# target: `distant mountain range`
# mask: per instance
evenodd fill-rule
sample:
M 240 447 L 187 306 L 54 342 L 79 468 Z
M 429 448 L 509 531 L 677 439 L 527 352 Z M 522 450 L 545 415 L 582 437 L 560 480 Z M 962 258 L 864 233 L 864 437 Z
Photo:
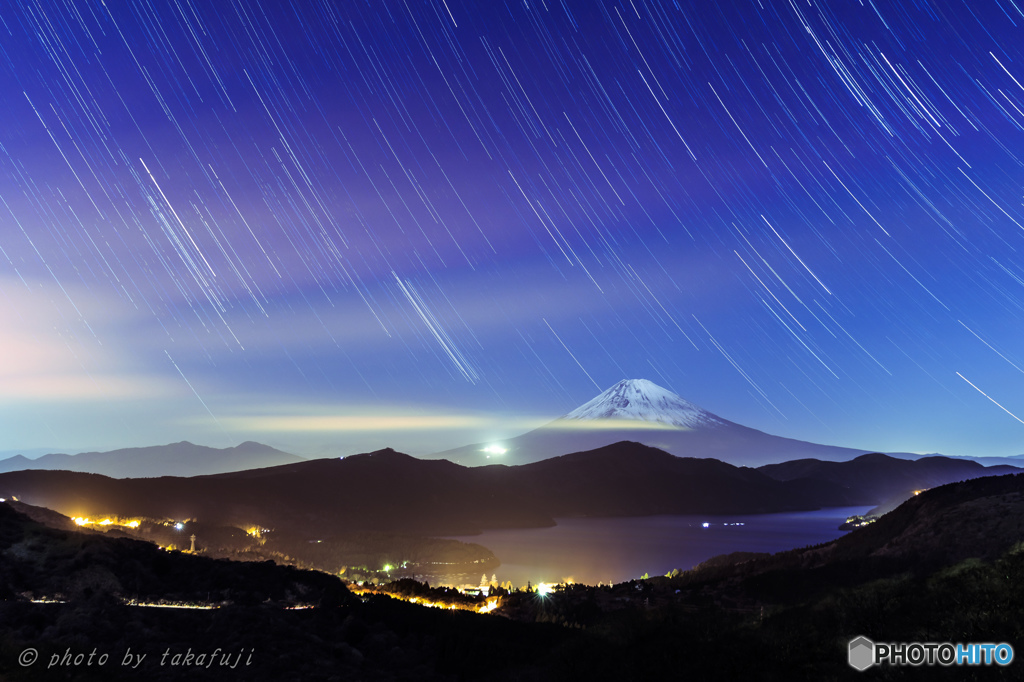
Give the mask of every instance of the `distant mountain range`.
M 122 449 L 106 452 L 89 452 L 73 455 L 53 453 L 32 460 L 19 454 L 0 461 L 0 473 L 30 469 L 75 471 L 95 473 L 116 478 L 143 478 L 163 476 L 192 476 L 221 473 L 305 461 L 302 457 L 284 452 L 268 446 L 249 441 L 231 448 L 212 448 L 183 441 L 167 445 Z
M 738 467 L 714 459 L 677 457 L 639 443 L 622 442 L 591 451 L 574 453 L 522 466 L 465 467 L 448 461 L 420 460 L 389 449 L 342 459 L 314 460 L 273 467 L 191 478 L 114 479 L 98 475 L 63 471 L 25 471 L 0 474 L 0 497 L 11 497 L 72 516 L 150 517 L 160 519 L 192 519 L 244 528 L 258 526 L 314 538 L 345 529 L 414 533 L 428 535 L 464 535 L 492 528 L 553 526 L 557 517 L 584 516 L 604 517 L 673 514 L 734 514 L 808 510 L 827 506 L 874 505 L 899 486 L 908 491 L 995 472 L 972 463 L 940 458 L 920 464 L 875 454 L 845 464 L 856 476 L 822 462 L 800 462 L 764 471 Z
M 647 380 L 634 379 L 621 381 L 587 403 L 546 425 L 522 435 L 496 443 L 479 443 L 431 454 L 431 459 L 446 459 L 468 466 L 496 463 L 515 465 L 539 461 L 567 453 L 593 449 L 624 440 L 639 442 L 682 457 L 714 458 L 738 466 L 756 466 L 796 459 L 812 458 L 833 461 L 847 461 L 869 451 L 817 444 L 772 435 L 728 421 Z
M 1006 465 L 1017 467 L 1024 467 L 1024 455 L 1012 455 L 1007 457 L 984 456 L 977 457 L 963 456 L 949 456 L 955 459 L 959 459 L 976 462 L 985 466 Z M 936 453 L 926 456 L 943 456 Z M 914 460 L 921 457 L 915 456 Z
M 682 457 L 713 458 L 733 465 L 755 467 L 799 460 L 846 462 L 865 454 L 869 451 L 812 443 L 773 435 L 726 420 L 645 379 L 622 380 L 588 402 L 536 430 L 500 442 L 478 443 L 427 455 L 426 459 L 445 460 L 471 467 L 498 464 L 513 466 L 531 463 L 571 453 L 593 450 L 622 441 L 637 442 Z M 210 475 L 301 462 L 307 459 L 250 441 L 231 448 L 211 448 L 184 441 L 167 445 L 76 454 L 48 454 L 32 459 L 20 454 L 0 460 L 0 473 L 31 469 L 58 470 L 95 473 L 116 478 L 137 478 Z M 953 458 L 965 462 L 1024 467 L 1024 454 L 1015 457 Z M 900 459 L 911 460 L 934 458 L 910 453 L 888 453 Z
M 846 462 L 836 462 L 807 459 L 760 466 L 757 470 L 777 480 L 784 481 L 814 480 L 840 485 L 866 499 L 875 500 L 879 503 L 900 502 L 918 491 L 933 488 L 950 483 L 982 477 L 1021 473 L 1024 468 L 1004 465 L 986 466 L 967 459 L 931 456 L 913 460 L 900 459 L 877 453 L 869 453 Z

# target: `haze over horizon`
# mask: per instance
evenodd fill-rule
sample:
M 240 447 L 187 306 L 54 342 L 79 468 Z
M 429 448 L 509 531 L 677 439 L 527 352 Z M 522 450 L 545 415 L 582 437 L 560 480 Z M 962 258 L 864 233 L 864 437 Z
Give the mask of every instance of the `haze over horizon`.
M 297 454 L 353 453 L 390 447 L 416 455 L 519 435 L 578 407 L 622 379 L 646 378 L 723 418 L 776 435 L 856 449 L 992 456 L 1024 453 L 1024 354 L 1019 333 L 1024 304 L 1024 159 L 1024 5 L 1014 2 L 822 5 L 802 3 L 520 2 L 425 0 L 371 5 L 314 1 L 205 4 L 185 0 L 173 3 L 3 3 L 0 83 L 7 94 L 0 125 L 0 450 L 106 450 L 187 440 L 220 448 L 251 439 Z

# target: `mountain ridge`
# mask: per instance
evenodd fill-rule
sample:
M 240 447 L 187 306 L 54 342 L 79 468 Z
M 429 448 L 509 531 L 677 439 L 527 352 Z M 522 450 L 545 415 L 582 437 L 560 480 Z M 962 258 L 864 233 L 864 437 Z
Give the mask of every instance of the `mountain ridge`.
M 635 516 L 696 513 L 753 513 L 817 509 L 832 500 L 839 504 L 857 504 L 841 486 L 823 482 L 817 489 L 775 479 L 754 470 L 707 459 L 681 458 L 637 443 L 621 442 L 593 452 L 575 453 L 519 467 L 503 466 L 469 467 L 442 460 L 418 459 L 389 449 L 333 460 L 313 460 L 260 470 L 181 478 L 114 479 L 93 474 L 59 471 L 25 471 L 0 474 L 0 497 L 17 496 L 19 500 L 74 516 L 110 516 L 215 520 L 226 525 L 274 527 L 316 536 L 320 528 L 351 527 L 383 531 L 399 530 L 440 535 L 471 535 L 485 528 L 540 527 L 554 525 L 556 516 Z
M 953 482 L 987 476 L 1021 473 L 1022 468 L 1005 465 L 985 466 L 975 461 L 939 456 L 928 456 L 913 460 L 905 460 L 878 453 L 869 453 L 845 462 L 835 462 L 805 459 L 761 466 L 757 470 L 781 481 L 796 480 L 810 480 L 834 483 L 863 491 L 874 497 L 886 508 L 892 507 L 919 491 L 945 485 Z
M 525 528 L 555 525 L 555 518 L 571 516 L 611 517 L 706 513 L 710 514 L 755 513 L 810 510 L 828 506 L 874 505 L 882 501 L 880 491 L 869 485 L 871 477 L 814 476 L 815 470 L 798 471 L 784 480 L 755 469 L 735 466 L 715 459 L 680 457 L 639 443 L 621 442 L 590 451 L 575 452 L 528 465 L 468 467 L 445 460 L 420 459 L 389 449 L 337 459 L 313 460 L 262 469 L 202 476 L 123 479 L 66 471 L 25 471 L 0 474 L 0 497 L 11 497 L 72 516 L 110 516 L 167 519 L 195 518 L 241 528 L 260 526 L 315 537 L 332 528 L 411 532 L 432 535 L 468 535 L 492 528 Z M 939 466 L 926 462 L 919 470 L 947 470 L 945 479 L 902 477 L 904 491 L 991 473 L 988 469 L 949 460 Z M 874 465 L 884 480 L 890 468 L 907 464 L 884 455 L 873 455 L 860 464 Z
M 216 448 L 193 444 L 187 440 L 164 445 L 124 448 L 102 452 L 86 452 L 73 455 L 58 453 L 51 453 L 32 460 L 19 454 L 0 461 L 0 473 L 30 469 L 75 471 L 100 474 L 116 478 L 144 478 L 164 476 L 192 476 L 221 473 L 302 461 L 306 459 L 253 441 L 246 441 L 234 447 Z

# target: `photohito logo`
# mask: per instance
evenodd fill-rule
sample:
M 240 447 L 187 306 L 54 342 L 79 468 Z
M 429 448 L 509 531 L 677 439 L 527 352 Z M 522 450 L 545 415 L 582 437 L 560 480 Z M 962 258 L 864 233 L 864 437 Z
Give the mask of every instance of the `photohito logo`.
M 1007 666 L 1013 661 L 1014 651 L 1011 645 L 1007 643 L 912 643 L 876 643 L 863 636 L 859 636 L 849 642 L 848 651 L 848 664 L 860 672 L 872 666 L 885 664 L 898 665 L 992 665 Z

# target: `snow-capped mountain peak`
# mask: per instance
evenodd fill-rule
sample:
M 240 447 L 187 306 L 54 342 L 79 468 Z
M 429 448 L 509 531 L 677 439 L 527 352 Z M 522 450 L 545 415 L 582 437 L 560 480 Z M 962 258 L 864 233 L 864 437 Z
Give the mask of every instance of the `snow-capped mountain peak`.
M 619 382 L 590 401 L 563 416 L 560 420 L 575 420 L 584 421 L 601 420 L 634 421 L 662 424 L 668 426 L 688 429 L 721 425 L 724 420 L 646 379 L 632 379 Z

